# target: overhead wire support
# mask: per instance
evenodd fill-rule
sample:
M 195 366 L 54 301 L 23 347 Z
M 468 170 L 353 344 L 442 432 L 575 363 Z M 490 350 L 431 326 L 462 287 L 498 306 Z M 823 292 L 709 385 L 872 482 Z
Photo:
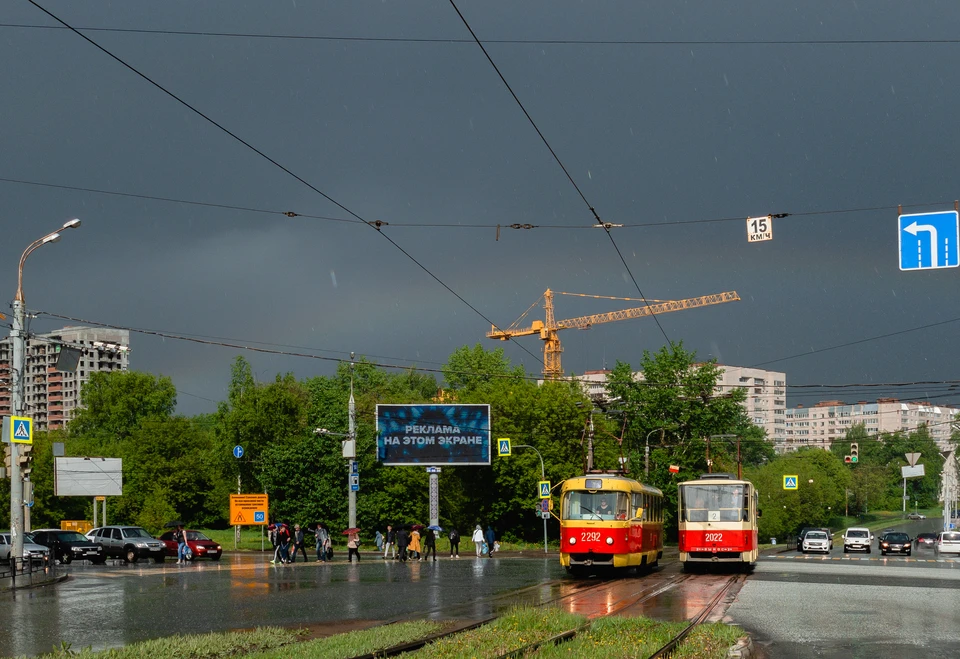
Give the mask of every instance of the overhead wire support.
M 157 82 L 127 62 L 81 32 L 33 0 L 28 0 L 29 3 L 74 33 L 157 89 L 176 101 L 246 147 L 353 217 L 355 222 L 369 226 L 375 230 L 422 270 L 449 292 L 488 323 L 495 325 L 492 321 L 383 232 L 380 225 L 374 225 L 346 206 L 321 190 L 261 150 Z M 539 362 L 537 355 L 522 346 L 520 347 L 532 357 Z

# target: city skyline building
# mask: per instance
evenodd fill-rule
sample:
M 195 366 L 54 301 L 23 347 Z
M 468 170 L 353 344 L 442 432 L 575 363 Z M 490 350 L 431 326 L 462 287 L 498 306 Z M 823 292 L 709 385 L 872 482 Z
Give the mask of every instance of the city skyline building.
M 49 333 L 30 335 L 26 345 L 26 371 L 24 381 L 24 414 L 33 418 L 36 430 L 50 430 L 63 428 L 82 404 L 80 397 L 81 386 L 96 372 L 126 371 L 129 367 L 129 332 L 125 330 L 91 327 L 66 327 Z M 0 415 L 12 415 L 12 340 L 8 337 L 0 341 Z M 57 371 L 57 361 L 63 347 L 80 350 L 76 368 L 71 371 Z

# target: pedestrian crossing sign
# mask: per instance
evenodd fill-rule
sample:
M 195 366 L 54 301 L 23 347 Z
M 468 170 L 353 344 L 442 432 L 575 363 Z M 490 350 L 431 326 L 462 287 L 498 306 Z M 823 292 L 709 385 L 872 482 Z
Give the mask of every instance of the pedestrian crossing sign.
M 507 438 L 498 438 L 498 456 L 501 457 L 512 456 L 511 443 L 511 439 Z
M 783 475 L 783 490 L 798 490 L 798 475 Z
M 13 443 L 26 444 L 33 444 L 33 426 L 31 417 L 10 416 L 11 435 L 9 441 Z
M 551 485 L 550 481 L 539 481 L 539 497 L 542 499 L 549 499 L 551 496 Z

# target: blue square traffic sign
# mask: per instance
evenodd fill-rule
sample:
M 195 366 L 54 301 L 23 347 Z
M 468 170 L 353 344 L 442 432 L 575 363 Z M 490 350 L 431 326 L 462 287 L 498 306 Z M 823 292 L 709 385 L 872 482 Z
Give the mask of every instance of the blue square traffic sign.
M 960 266 L 960 252 L 957 247 L 960 243 L 960 223 L 957 211 L 945 211 L 941 212 L 900 215 L 898 222 L 899 229 L 898 234 L 900 270 L 911 270 L 950 268 Z
M 265 511 L 254 511 L 254 523 L 263 523 L 265 520 Z

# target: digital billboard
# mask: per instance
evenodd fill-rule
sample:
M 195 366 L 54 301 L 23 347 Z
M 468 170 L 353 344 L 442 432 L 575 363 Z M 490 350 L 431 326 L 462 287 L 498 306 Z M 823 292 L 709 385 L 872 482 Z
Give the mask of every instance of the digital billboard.
M 382 404 L 377 406 L 377 456 L 379 461 L 386 465 L 489 465 L 491 461 L 490 405 L 408 405 Z

